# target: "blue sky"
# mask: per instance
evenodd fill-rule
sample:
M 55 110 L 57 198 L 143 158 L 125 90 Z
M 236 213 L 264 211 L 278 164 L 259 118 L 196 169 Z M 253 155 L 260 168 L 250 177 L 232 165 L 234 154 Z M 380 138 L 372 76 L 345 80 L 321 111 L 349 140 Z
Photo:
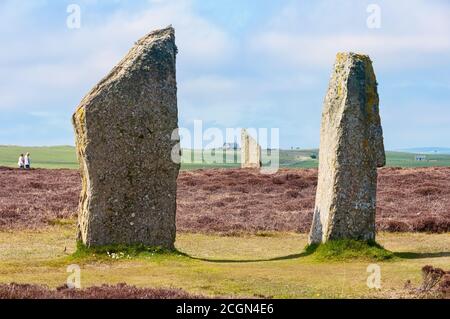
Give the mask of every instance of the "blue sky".
M 70 121 L 71 114 L 83 97 L 120 59 L 137 39 L 154 29 L 172 24 L 175 28 L 179 52 L 177 64 L 179 114 L 181 127 L 191 127 L 194 120 L 203 120 L 205 127 L 278 127 L 280 131 L 280 145 L 285 148 L 292 146 L 306 148 L 318 146 L 321 110 L 335 56 L 338 51 L 355 51 L 369 54 L 373 61 L 379 84 L 380 105 L 386 149 L 395 149 L 424 146 L 450 147 L 450 2 L 417 0 L 375 1 L 347 0 L 289 1 L 233 0 L 176 0 L 128 1 L 74 0 L 68 1 L 36 0 L 1 0 L 0 5 L 0 115 L 0 144 L 33 145 L 74 144 L 73 132 Z M 73 3 L 81 6 L 81 29 L 70 29 L 66 27 L 67 6 Z M 366 11 L 369 4 L 377 4 L 381 10 L 381 28 L 368 29 L 366 21 L 370 14 Z

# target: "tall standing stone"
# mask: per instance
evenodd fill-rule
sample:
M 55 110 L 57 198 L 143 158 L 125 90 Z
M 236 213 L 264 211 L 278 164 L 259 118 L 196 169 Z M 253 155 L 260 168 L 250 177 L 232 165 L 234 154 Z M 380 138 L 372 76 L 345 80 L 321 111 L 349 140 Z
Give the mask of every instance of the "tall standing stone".
M 117 66 L 84 97 L 73 116 L 73 124 L 75 129 L 77 153 L 82 176 L 82 188 L 79 211 L 78 234 L 80 240 L 88 246 L 97 246 L 113 244 L 140 244 L 170 248 L 174 247 L 176 228 L 175 224 L 176 204 L 176 182 L 180 166 L 171 160 L 171 151 L 176 142 L 171 140 L 172 133 L 178 126 L 176 72 L 176 58 L 177 50 L 173 28 L 168 28 L 152 32 L 139 40 Z
M 375 221 L 377 178 L 377 167 L 385 166 L 385 158 L 382 129 L 379 112 L 379 99 L 377 91 L 377 84 L 371 60 L 368 56 L 351 53 L 339 53 L 337 57 L 326 97 L 324 103 L 321 127 L 321 136 L 319 158 L 319 173 L 314 216 L 309 241 L 311 243 L 319 243 L 338 239 L 375 240 Z
M 261 168 L 261 148 L 257 142 L 253 137 L 248 134 L 247 130 L 242 129 L 241 134 L 241 168 Z

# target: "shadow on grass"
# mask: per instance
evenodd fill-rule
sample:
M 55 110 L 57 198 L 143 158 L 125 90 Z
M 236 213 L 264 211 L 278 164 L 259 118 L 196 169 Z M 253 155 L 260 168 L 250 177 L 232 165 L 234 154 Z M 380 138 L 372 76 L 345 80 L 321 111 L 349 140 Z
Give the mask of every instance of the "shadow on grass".
M 418 259 L 433 258 L 450 257 L 450 252 L 439 252 L 427 253 L 407 252 L 394 252 L 394 256 L 404 259 Z
M 294 259 L 308 256 L 314 252 L 307 250 L 301 253 L 265 259 L 242 259 L 238 260 L 230 259 L 215 259 L 196 257 L 188 254 L 177 249 L 164 249 L 157 247 L 148 247 L 141 245 L 133 245 L 129 246 L 125 245 L 113 245 L 89 248 L 80 242 L 78 242 L 76 252 L 69 257 L 75 259 L 84 259 L 93 257 L 101 259 L 111 259 L 111 254 L 123 254 L 132 257 L 159 256 L 180 256 L 195 260 L 216 263 L 241 263 L 264 262 Z
M 242 263 L 265 262 L 278 261 L 295 259 L 309 256 L 314 254 L 313 250 L 309 251 L 305 251 L 301 253 L 265 259 L 215 259 L 196 257 L 178 251 L 178 254 L 182 255 L 191 259 L 214 263 Z M 394 257 L 402 259 L 418 259 L 435 258 L 450 257 L 450 252 L 421 253 L 411 252 L 393 252 Z
M 198 257 L 191 256 L 187 254 L 183 253 L 180 253 L 185 256 L 195 260 L 197 260 L 214 263 L 244 263 L 265 262 L 287 260 L 300 258 L 308 256 L 312 254 L 312 252 L 309 252 L 305 251 L 297 254 L 293 254 L 271 258 L 263 259 L 214 259 Z
M 115 258 L 112 256 L 127 256 L 131 257 L 158 256 L 180 256 L 195 260 L 213 263 L 245 263 L 268 262 L 288 260 L 296 259 L 311 256 L 318 261 L 343 261 L 363 259 L 367 259 L 379 261 L 385 261 L 397 259 L 418 259 L 433 258 L 450 257 L 450 252 L 416 253 L 418 252 L 392 252 L 385 249 L 376 242 L 368 242 L 349 240 L 336 240 L 319 245 L 315 244 L 306 246 L 303 252 L 294 254 L 270 258 L 252 259 L 217 259 L 196 257 L 176 249 L 164 249 L 160 247 L 148 247 L 141 245 L 117 245 L 89 248 L 78 242 L 77 247 L 77 251 L 70 257 L 76 259 L 84 259 L 94 256 L 97 258 Z
M 313 244 L 306 246 L 302 253 L 288 255 L 279 257 L 263 259 L 248 259 L 240 260 L 214 259 L 195 257 L 190 256 L 190 258 L 208 262 L 221 263 L 240 263 L 265 262 L 285 260 L 294 259 L 311 256 L 317 261 L 327 262 L 338 261 L 361 260 L 373 260 L 380 261 L 391 260 L 395 258 L 395 254 L 387 250 L 377 243 L 376 242 L 342 239 L 329 241 L 323 244 Z

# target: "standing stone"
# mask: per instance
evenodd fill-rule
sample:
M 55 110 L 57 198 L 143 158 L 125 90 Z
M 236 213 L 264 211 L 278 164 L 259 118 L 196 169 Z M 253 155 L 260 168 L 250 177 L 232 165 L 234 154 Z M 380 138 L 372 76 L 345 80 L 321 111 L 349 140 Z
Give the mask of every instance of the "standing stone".
M 78 237 L 86 246 L 97 246 L 113 244 L 142 244 L 150 246 L 158 246 L 171 249 L 174 245 L 176 230 L 175 222 L 176 208 L 176 184 L 179 168 L 171 159 L 171 151 L 177 141 L 171 141 L 171 134 L 178 127 L 176 72 L 176 57 L 177 51 L 173 27 L 152 32 L 136 42 L 134 46 L 112 71 L 92 89 L 82 101 L 73 116 L 77 152 L 82 178 L 82 189 L 79 208 Z
M 253 137 L 251 137 L 245 129 L 242 129 L 241 134 L 241 168 L 261 168 L 261 148 Z
M 321 136 L 319 158 L 319 173 L 314 216 L 309 241 L 311 243 L 319 243 L 338 239 L 375 240 L 375 221 L 377 178 L 377 167 L 385 166 L 385 156 L 382 130 L 379 112 L 379 99 L 377 91 L 377 84 L 371 60 L 368 56 L 351 53 L 338 53 L 337 57 L 326 97 L 324 103 L 321 127 Z

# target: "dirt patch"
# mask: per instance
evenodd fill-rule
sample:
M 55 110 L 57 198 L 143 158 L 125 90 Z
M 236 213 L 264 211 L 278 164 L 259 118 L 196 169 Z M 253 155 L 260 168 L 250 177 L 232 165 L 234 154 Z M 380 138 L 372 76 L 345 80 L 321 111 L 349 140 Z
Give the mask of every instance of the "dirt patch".
M 308 232 L 312 218 L 317 180 L 317 169 L 303 169 L 281 170 L 276 175 L 263 175 L 254 170 L 226 169 L 209 169 L 181 172 L 178 181 L 178 197 L 177 226 L 179 231 L 234 234 L 239 233 L 254 233 L 268 231 L 289 231 Z M 377 230 L 395 232 L 417 231 L 426 232 L 450 232 L 450 167 L 416 168 L 412 169 L 390 168 L 380 169 L 377 206 Z M 51 224 L 62 218 L 75 218 L 80 188 L 80 178 L 78 172 L 73 170 L 42 170 L 20 171 L 16 169 L 0 168 L 0 229 L 36 228 Z
M 55 290 L 50 289 L 45 286 L 22 284 L 16 284 L 0 284 L 0 299 L 194 299 L 205 298 L 198 295 L 192 295 L 180 289 L 162 289 L 138 288 L 134 286 L 130 286 L 125 284 L 118 284 L 113 286 L 109 285 L 105 285 L 80 289 L 70 289 L 65 286 L 60 287 Z

